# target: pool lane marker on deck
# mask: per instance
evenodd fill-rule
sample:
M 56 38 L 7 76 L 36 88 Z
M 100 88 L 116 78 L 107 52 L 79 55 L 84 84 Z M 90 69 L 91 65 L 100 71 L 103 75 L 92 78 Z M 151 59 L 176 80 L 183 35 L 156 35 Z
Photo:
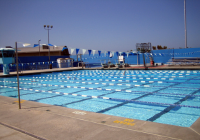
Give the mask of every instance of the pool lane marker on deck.
M 105 97 L 97 96 L 83 95 L 79 94 L 69 93 L 60 92 L 52 91 L 52 93 L 54 93 L 64 95 L 80 96 L 85 97 L 95 98 L 102 99 L 117 101 L 127 102 L 132 103 L 136 103 L 151 104 L 165 106 L 176 106 L 183 107 L 196 108 L 200 108 L 200 106 L 193 106 L 185 105 L 175 104 L 163 103 L 153 102 L 143 101 L 135 100 L 121 99 L 115 98 Z M 42 90 L 34 90 L 37 91 L 42 92 Z M 26 88 L 19 88 L 23 90 Z M 11 87 L 9 86 L 2 86 L 5 87 Z M 48 93 L 48 91 L 45 92 Z M 12 88 L 14 88 L 13 86 Z
M 112 122 L 117 123 L 118 123 L 126 125 L 134 126 L 136 124 L 132 122 L 135 120 L 131 119 L 126 119 L 123 121 L 116 120 Z

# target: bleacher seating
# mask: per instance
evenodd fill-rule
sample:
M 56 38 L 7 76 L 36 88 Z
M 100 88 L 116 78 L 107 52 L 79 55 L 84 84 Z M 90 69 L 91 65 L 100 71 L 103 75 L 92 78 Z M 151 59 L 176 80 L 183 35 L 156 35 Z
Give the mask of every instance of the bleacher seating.
M 200 58 L 194 57 L 196 58 L 192 57 L 182 57 L 178 58 L 173 58 L 169 60 L 170 61 L 166 63 L 168 63 L 168 66 L 180 66 L 193 65 L 193 66 L 196 65 L 200 65 Z

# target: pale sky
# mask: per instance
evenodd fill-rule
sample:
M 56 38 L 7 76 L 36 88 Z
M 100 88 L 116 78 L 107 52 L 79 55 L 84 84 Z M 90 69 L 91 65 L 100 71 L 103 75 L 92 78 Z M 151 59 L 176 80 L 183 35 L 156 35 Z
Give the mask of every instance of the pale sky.
M 50 32 L 50 43 L 54 45 L 65 45 L 71 48 L 90 49 L 112 51 L 122 51 L 135 50 L 136 43 L 146 43 L 151 42 L 153 46 L 161 45 L 170 48 L 174 48 L 185 47 L 184 9 L 184 0 L 0 0 L 0 47 L 10 46 L 14 47 L 16 41 L 25 43 L 36 44 L 41 38 L 41 44 L 47 44 L 48 42 L 47 30 L 44 29 L 43 25 L 53 25 L 53 29 Z M 187 37 L 188 47 L 200 47 L 200 7 L 200 0 L 186 0 L 187 18 Z

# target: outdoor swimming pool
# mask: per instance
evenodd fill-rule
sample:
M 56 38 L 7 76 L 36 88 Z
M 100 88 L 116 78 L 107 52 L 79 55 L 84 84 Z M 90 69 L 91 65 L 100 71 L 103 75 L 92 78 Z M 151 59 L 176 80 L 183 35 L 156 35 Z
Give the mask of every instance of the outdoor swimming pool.
M 174 125 L 186 127 L 190 127 L 200 116 L 200 71 L 196 70 L 120 70 L 78 70 L 76 71 L 70 71 L 46 73 L 36 75 L 20 76 L 20 89 L 21 99 L 25 100 L 29 100 L 42 103 L 60 106 L 94 112 L 117 116 L 154 122 Z M 18 97 L 17 86 L 17 81 L 16 77 L 11 77 L 7 78 L 0 78 L 0 95 L 16 98 Z

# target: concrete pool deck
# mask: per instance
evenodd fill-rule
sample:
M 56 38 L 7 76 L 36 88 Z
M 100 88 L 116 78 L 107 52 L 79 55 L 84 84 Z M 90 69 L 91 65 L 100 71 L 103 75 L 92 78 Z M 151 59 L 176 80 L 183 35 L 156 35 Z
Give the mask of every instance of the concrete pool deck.
M 85 111 L 56 106 L 29 101 L 21 100 L 22 109 L 18 109 L 18 103 L 16 98 L 12 98 L 8 97 L 0 96 L 0 139 L 3 140 L 32 140 L 37 139 L 44 140 L 42 139 L 53 140 L 111 140 L 109 139 L 118 140 L 138 140 L 136 139 L 145 140 L 147 139 L 152 140 L 176 140 L 180 139 L 185 140 L 200 140 L 200 118 L 190 127 L 182 127 L 139 120 L 120 117 Z M 25 71 L 21 74 L 28 74 L 45 73 L 54 71 L 73 70 L 77 70 L 82 68 L 61 68 L 59 69 L 41 70 L 29 71 Z M 16 75 L 16 72 L 11 72 L 10 75 L 12 76 Z M 5 77 L 1 72 L 0 77 Z M 193 69 L 200 69 L 200 67 L 196 67 Z M 181 67 L 183 69 L 192 69 L 185 67 L 185 68 Z M 171 69 L 176 69 L 170 66 Z
M 190 127 L 181 127 L 170 125 L 151 122 L 132 119 L 96 113 L 56 106 L 29 101 L 22 100 L 21 107 L 22 105 L 22 109 L 18 109 L 17 99 L 8 97 L 0 96 L 0 139 L 4 140 L 9 139 L 30 140 L 34 139 L 63 140 L 108 140 L 112 139 L 117 140 L 130 140 L 134 139 L 147 140 L 145 139 L 154 140 L 199 140 L 200 138 L 200 118 Z

